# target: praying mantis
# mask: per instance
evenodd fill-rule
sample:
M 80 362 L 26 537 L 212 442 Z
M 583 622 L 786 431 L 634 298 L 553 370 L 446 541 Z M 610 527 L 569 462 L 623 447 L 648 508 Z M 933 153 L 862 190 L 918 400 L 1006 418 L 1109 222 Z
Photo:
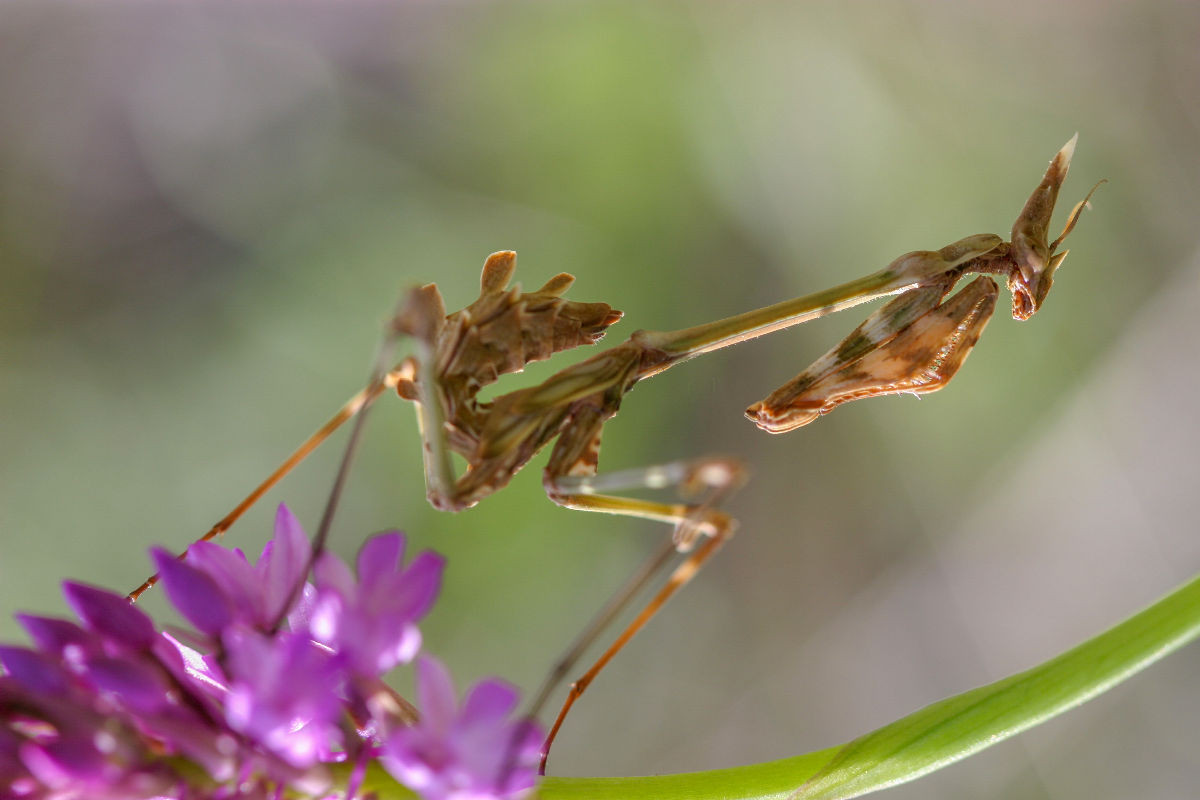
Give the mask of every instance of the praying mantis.
M 847 401 L 883 395 L 933 392 L 945 386 L 959 370 L 992 316 L 1000 292 L 991 275 L 1006 277 L 1014 319 L 1026 320 L 1040 309 L 1068 250 L 1059 251 L 1096 187 L 1073 208 L 1059 237 L 1048 240 L 1049 223 L 1075 149 L 1077 135 L 1059 150 L 1015 221 L 1008 239 L 992 233 L 970 235 L 937 250 L 908 252 L 880 270 L 827 290 L 678 331 L 637 330 L 624 342 L 554 374 L 540 384 L 479 402 L 479 390 L 554 353 L 598 342 L 623 315 L 605 303 L 580 303 L 563 297 L 575 278 L 562 272 L 531 293 L 509 285 L 517 265 L 514 251 L 494 252 L 483 265 L 479 298 L 465 308 L 449 315 L 434 283 L 407 292 L 388 324 L 385 343 L 410 339 L 414 352 L 389 370 L 385 354 L 369 383 L 201 540 L 219 535 L 337 428 L 361 413 L 387 390 L 416 405 L 428 500 L 436 508 L 450 512 L 469 508 L 503 487 L 542 449 L 553 443 L 542 481 L 549 500 L 568 508 L 652 519 L 672 525 L 673 534 L 588 625 L 554 668 L 530 706 L 534 716 L 583 653 L 638 592 L 681 556 L 661 587 L 589 670 L 574 682 L 543 746 L 543 763 L 569 709 L 609 661 L 736 531 L 736 521 L 719 507 L 746 480 L 747 468 L 737 459 L 715 456 L 605 473 L 598 470 L 602 430 L 633 386 L 692 358 L 886 296 L 895 296 L 800 374 L 746 410 L 746 416 L 765 432 L 782 433 L 802 427 Z M 619 493 L 634 489 L 674 489 L 678 497 L 668 502 L 637 499 Z M 466 459 L 466 471 L 455 475 L 451 453 Z M 157 580 L 154 576 L 129 595 L 134 601 Z M 950 292 L 969 274 L 979 275 L 956 294 Z M 332 509 L 332 501 L 317 537 L 319 549 Z

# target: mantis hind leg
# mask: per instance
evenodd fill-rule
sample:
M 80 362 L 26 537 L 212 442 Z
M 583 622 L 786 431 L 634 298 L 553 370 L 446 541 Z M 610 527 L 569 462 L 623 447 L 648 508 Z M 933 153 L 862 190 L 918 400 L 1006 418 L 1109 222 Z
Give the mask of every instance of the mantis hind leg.
M 663 586 L 588 670 L 571 684 L 570 691 L 553 724 L 542 747 L 539 774 L 544 774 L 550 749 L 570 709 L 594 679 L 612 659 L 666 603 L 674 593 L 688 583 L 727 540 L 732 530 L 723 530 L 702 542 L 671 574 Z
M 672 538 L 657 549 L 591 620 L 551 670 L 531 705 L 530 715 L 536 715 L 560 681 L 564 679 L 590 645 L 594 643 L 636 596 L 671 564 L 674 552 L 689 553 L 675 568 L 664 584 L 586 673 L 575 681 L 543 747 L 541 768 L 543 773 L 549 749 L 569 710 L 603 668 L 661 608 L 674 593 L 687 584 L 736 529 L 736 520 L 715 507 L 745 482 L 746 470 L 739 460 L 725 457 L 710 457 L 597 474 L 601 427 L 608 417 L 597 406 L 578 409 L 571 426 L 558 441 L 544 474 L 544 486 L 551 501 L 568 508 L 658 520 L 675 526 Z M 606 493 L 628 489 L 657 489 L 674 487 L 680 491 L 681 502 L 656 502 Z

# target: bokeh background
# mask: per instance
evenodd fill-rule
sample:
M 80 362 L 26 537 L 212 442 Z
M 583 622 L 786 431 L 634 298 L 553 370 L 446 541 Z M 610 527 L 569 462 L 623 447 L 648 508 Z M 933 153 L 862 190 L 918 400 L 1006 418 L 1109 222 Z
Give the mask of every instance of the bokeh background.
M 565 269 L 579 276 L 572 297 L 610 302 L 627 314 L 610 336 L 690 325 L 829 286 L 878 268 L 896 256 L 988 230 L 1004 234 L 1054 151 L 1077 130 L 1081 139 L 1063 205 L 1108 178 L 1069 244 L 1073 250 L 1042 313 L 1025 325 L 997 316 L 968 365 L 945 393 L 857 403 L 789 436 L 768 437 L 740 414 L 843 336 L 863 315 L 850 313 L 702 358 L 638 387 L 606 434 L 602 466 L 615 469 L 716 452 L 744 457 L 755 478 L 729 505 L 742 532 L 597 682 L 569 720 L 551 763 L 554 773 L 611 775 L 695 770 L 783 757 L 841 742 L 935 700 L 1028 667 L 1109 626 L 1179 583 L 1199 567 L 1196 408 L 1200 327 L 1200 6 L 1192 2 L 635 3 L 6 3 L 0 11 L 0 591 L 3 637 L 17 637 L 10 610 L 63 611 L 56 583 L 67 575 L 126 590 L 144 578 L 148 545 L 181 546 L 219 517 L 364 381 L 382 323 L 404 287 L 437 280 L 453 309 L 475 297 L 480 264 L 490 251 L 516 248 L 527 287 Z M 653 524 L 561 511 L 541 496 L 538 462 L 501 494 L 460 515 L 437 514 L 425 502 L 413 411 L 394 400 L 378 405 L 334 530 L 336 550 L 350 556 L 367 532 L 396 526 L 449 555 L 448 585 L 424 631 L 462 682 L 498 673 L 531 690 L 571 635 L 666 531 Z M 890 795 L 897 798 L 1174 798 L 1192 795 L 1200 774 L 1200 654 L 1192 647 L 1072 714 Z M 336 443 L 316 454 L 231 532 L 230 542 L 256 551 L 281 500 L 314 528 L 340 452 Z M 551 374 L 543 364 L 508 385 Z

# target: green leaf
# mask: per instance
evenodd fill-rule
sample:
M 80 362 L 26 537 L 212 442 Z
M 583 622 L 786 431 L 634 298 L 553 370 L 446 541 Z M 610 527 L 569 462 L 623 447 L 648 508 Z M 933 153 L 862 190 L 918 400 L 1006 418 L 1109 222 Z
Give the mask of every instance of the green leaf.
M 542 800 L 635 800 L 643 798 L 658 800 L 831 800 L 854 797 L 911 780 L 945 766 L 1040 723 L 1103 692 L 1200 635 L 1200 575 L 1160 601 L 1104 633 L 1032 669 L 936 703 L 844 745 L 793 758 L 749 766 L 698 773 L 637 778 L 547 778 L 537 795 Z

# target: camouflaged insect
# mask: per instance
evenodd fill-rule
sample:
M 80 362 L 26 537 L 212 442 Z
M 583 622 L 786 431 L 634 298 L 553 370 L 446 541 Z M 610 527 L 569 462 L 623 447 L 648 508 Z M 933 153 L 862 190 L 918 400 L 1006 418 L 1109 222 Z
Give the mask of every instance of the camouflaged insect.
M 735 521 L 717 507 L 746 477 L 738 459 L 716 456 L 599 474 L 600 433 L 632 386 L 690 358 L 890 295 L 897 296 L 867 318 L 849 336 L 790 381 L 747 409 L 746 414 L 762 430 L 778 434 L 804 426 L 845 402 L 879 395 L 936 392 L 955 376 L 987 325 L 999 296 L 992 274 L 1007 279 L 1014 319 L 1026 320 L 1039 310 L 1068 251 L 1057 250 L 1075 225 L 1092 192 L 1073 208 L 1061 235 L 1049 241 L 1049 223 L 1078 139 L 1074 136 L 1057 154 L 1017 218 L 1007 240 L 996 234 L 973 234 L 938 250 L 906 253 L 881 270 L 827 290 L 679 331 L 635 331 L 627 341 L 556 373 L 540 384 L 480 402 L 478 392 L 498 379 L 563 350 L 596 343 L 622 315 L 606 303 L 577 303 L 562 296 L 575 279 L 563 272 L 532 293 L 509 287 L 517 255 L 510 251 L 495 252 L 485 261 L 478 300 L 449 316 L 434 284 L 411 290 L 391 325 L 392 331 L 412 338 L 415 353 L 353 398 L 306 443 L 204 538 L 220 533 L 329 434 L 389 387 L 418 406 L 428 498 L 436 508 L 455 511 L 470 507 L 501 488 L 545 446 L 554 443 L 542 480 L 550 500 L 570 508 L 653 519 L 673 525 L 672 546 L 654 556 L 580 637 L 580 642 L 556 665 L 534 708 L 620 609 L 669 562 L 670 548 L 689 553 L 643 610 L 573 688 L 542 750 L 545 754 L 571 704 L 607 662 L 674 592 L 687 582 L 735 530 Z M 668 503 L 615 494 L 638 488 L 675 488 L 678 498 Z M 450 453 L 466 459 L 466 469 L 456 476 Z M 953 288 L 968 274 L 981 275 L 956 294 Z M 130 595 L 136 598 L 153 579 Z

